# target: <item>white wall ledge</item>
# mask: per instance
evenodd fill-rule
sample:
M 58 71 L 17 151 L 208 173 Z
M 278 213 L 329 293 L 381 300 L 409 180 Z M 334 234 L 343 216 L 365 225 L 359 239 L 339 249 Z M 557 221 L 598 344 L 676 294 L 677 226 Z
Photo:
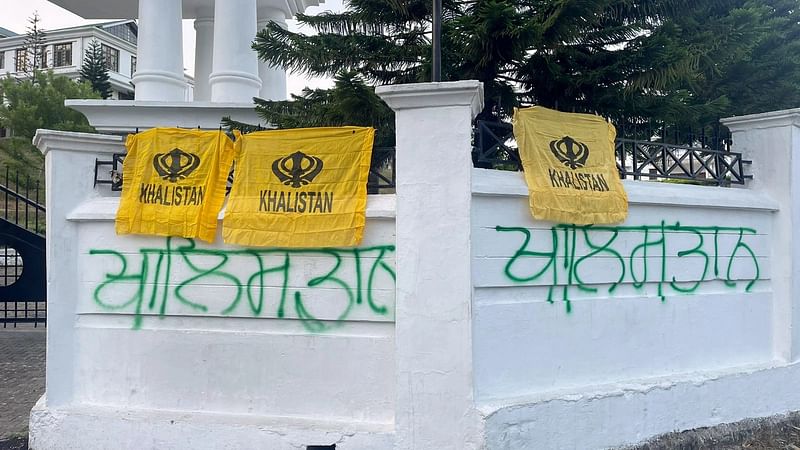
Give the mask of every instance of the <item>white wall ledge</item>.
M 461 80 L 463 81 L 422 83 L 378 86 L 375 92 L 395 111 L 408 109 L 427 108 L 439 108 L 451 106 L 470 106 L 473 115 L 477 114 L 483 106 L 483 84 L 476 80 Z
M 69 221 L 114 221 L 120 200 L 120 197 L 98 197 L 84 201 L 68 214 L 66 218 Z M 378 195 L 368 195 L 367 200 L 367 204 L 366 215 L 368 219 L 394 219 L 396 211 L 396 198 L 395 194 L 382 194 Z M 220 221 L 224 216 L 225 208 L 220 211 L 219 216 Z
M 630 204 L 660 206 L 677 206 L 720 209 L 742 209 L 772 211 L 777 211 L 780 207 L 775 200 L 765 195 L 741 188 L 725 188 L 628 180 L 623 180 Z M 473 169 L 472 184 L 473 195 L 482 196 L 505 196 L 528 197 L 528 189 L 522 172 L 505 171 L 486 169 Z
M 86 133 L 71 132 L 45 129 L 38 129 L 32 141 L 33 145 L 36 147 L 45 155 L 51 150 L 67 151 L 85 153 L 104 153 L 111 154 L 124 152 L 124 138 L 120 136 Z
M 84 114 L 91 125 L 99 131 L 110 132 L 132 132 L 138 128 L 143 129 L 164 126 L 174 126 L 188 128 L 219 129 L 222 117 L 229 116 L 234 120 L 251 124 L 264 126 L 264 122 L 256 113 L 252 103 L 183 102 L 171 102 L 128 100 L 66 100 L 65 105 Z
M 733 132 L 748 129 L 758 129 L 778 127 L 791 125 L 800 126 L 800 108 L 791 109 L 731 117 L 722 119 L 719 121 Z

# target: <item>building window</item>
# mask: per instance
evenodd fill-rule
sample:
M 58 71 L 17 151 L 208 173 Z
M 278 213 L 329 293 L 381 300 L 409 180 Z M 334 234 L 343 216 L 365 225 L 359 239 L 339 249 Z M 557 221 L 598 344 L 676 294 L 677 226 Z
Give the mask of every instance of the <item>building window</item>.
M 108 32 L 122 39 L 135 45 L 137 44 L 137 35 L 132 24 L 131 23 L 127 23 L 104 28 Z
M 53 47 L 53 67 L 63 67 L 72 65 L 72 43 L 64 43 L 62 44 L 55 44 Z
M 102 44 L 102 48 L 104 56 L 106 62 L 106 66 L 109 71 L 119 72 L 119 50 L 109 46 Z
M 5 69 L 5 52 L 1 51 L 0 52 L 0 70 Z
M 28 70 L 28 62 L 27 53 L 26 49 L 16 49 L 15 54 L 15 71 L 19 72 L 23 72 Z
M 137 57 L 135 56 L 131 56 L 131 65 L 130 76 L 132 79 L 136 71 L 137 59 Z

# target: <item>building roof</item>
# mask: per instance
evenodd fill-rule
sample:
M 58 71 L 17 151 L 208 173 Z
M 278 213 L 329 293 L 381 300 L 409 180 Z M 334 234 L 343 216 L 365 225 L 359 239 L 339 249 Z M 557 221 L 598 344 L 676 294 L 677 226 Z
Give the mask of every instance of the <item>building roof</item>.
M 51 0 L 51 2 L 76 14 L 87 19 L 134 18 L 138 16 L 138 0 Z M 308 6 L 317 6 L 325 0 L 257 0 L 258 7 L 266 7 L 277 8 L 283 11 L 287 18 L 305 10 Z M 210 8 L 213 12 L 214 0 L 182 0 L 183 18 L 187 19 L 196 18 L 198 10 Z
M 0 38 L 7 37 L 17 36 L 18 34 L 14 32 L 4 28 L 0 27 Z
M 113 26 L 127 24 L 131 24 L 138 31 L 138 26 L 135 20 L 131 19 L 126 19 L 124 20 L 118 20 L 85 24 L 76 26 L 63 28 L 53 29 L 47 29 L 43 31 L 48 32 L 59 32 L 82 29 L 87 28 L 94 27 L 104 29 L 109 28 Z
M 90 23 L 71 27 L 54 29 L 48 29 L 44 30 L 47 41 L 55 39 L 66 34 L 75 33 L 82 33 L 94 29 L 98 29 L 111 34 L 130 45 L 135 47 L 137 44 L 135 39 L 131 40 L 112 32 L 112 28 L 121 25 L 126 25 L 132 28 L 134 36 L 138 34 L 138 26 L 135 20 L 130 19 L 118 20 L 104 22 Z M 13 45 L 26 37 L 24 34 L 17 34 L 0 27 L 0 46 Z M 5 30 L 8 34 L 4 33 Z

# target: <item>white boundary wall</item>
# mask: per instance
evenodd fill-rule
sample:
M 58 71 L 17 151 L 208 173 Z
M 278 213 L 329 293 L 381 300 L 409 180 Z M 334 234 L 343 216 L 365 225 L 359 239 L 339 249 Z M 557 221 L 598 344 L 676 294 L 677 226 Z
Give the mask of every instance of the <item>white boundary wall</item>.
M 484 442 L 487 448 L 510 449 L 538 448 L 581 449 L 606 448 L 635 443 L 662 433 L 770 415 L 800 409 L 797 326 L 797 278 L 792 275 L 798 247 L 794 234 L 797 159 L 792 155 L 800 149 L 799 110 L 729 119 L 735 150 L 752 160 L 755 179 L 742 190 L 625 181 L 630 203 L 629 219 L 616 226 L 591 229 L 538 222 L 530 218 L 522 175 L 474 169 L 472 176 L 473 372 L 475 399 L 484 419 Z
M 299 448 L 345 441 L 359 448 L 386 448 L 394 420 L 394 358 L 395 196 L 369 196 L 364 240 L 358 249 L 253 249 L 222 245 L 220 235 L 213 246 L 185 239 L 115 235 L 113 220 L 120 200 L 107 186 L 91 187 L 95 158 L 110 160 L 111 153 L 124 151 L 119 137 L 40 130 L 35 142 L 45 154 L 48 189 L 48 347 L 46 394 L 31 414 L 31 448 Z
M 359 250 L 288 252 L 274 249 L 257 252 L 216 244 L 209 246 L 182 240 L 114 235 L 113 220 L 118 200 L 104 188 L 92 188 L 93 163 L 123 149 L 117 137 L 40 130 L 34 142 L 45 153 L 48 179 L 48 317 L 47 391 L 31 414 L 31 448 L 242 448 L 305 449 L 307 445 L 337 445 L 337 449 L 608 448 L 637 442 L 662 433 L 800 409 L 796 299 L 800 281 L 792 276 L 799 247 L 794 235 L 797 160 L 792 155 L 800 146 L 800 109 L 729 120 L 736 149 L 752 160 L 755 179 L 742 190 L 627 181 L 630 219 L 616 226 L 584 228 L 533 221 L 527 208 L 527 191 L 521 174 L 472 169 L 469 124 L 481 106 L 482 86 L 474 81 L 380 87 L 378 92 L 397 113 L 397 196 L 370 196 L 365 241 Z M 264 302 L 261 297 L 259 272 L 264 272 Z

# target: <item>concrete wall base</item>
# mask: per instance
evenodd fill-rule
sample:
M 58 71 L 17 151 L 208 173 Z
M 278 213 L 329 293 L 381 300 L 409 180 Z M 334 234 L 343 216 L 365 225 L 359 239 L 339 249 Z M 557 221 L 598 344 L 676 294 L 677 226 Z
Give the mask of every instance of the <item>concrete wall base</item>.
M 733 422 L 752 417 L 763 417 L 795 410 L 800 402 L 800 394 L 795 387 L 800 371 L 800 364 L 792 364 L 775 367 L 744 367 L 723 372 L 700 373 L 623 383 L 570 392 L 565 391 L 505 404 L 485 404 L 480 408 L 486 419 L 486 449 L 515 449 L 532 448 L 591 449 L 613 448 L 638 443 L 665 433 Z
M 238 415 L 229 415 L 175 411 L 151 410 L 85 405 L 63 408 L 47 408 L 45 393 L 31 411 L 29 447 L 34 450 L 101 449 L 185 449 L 190 448 L 304 450 L 310 445 L 327 445 L 336 444 L 336 448 L 346 450 L 388 449 L 394 446 L 394 430 L 372 424 L 361 424 L 354 422 L 324 422 L 290 418 Z

